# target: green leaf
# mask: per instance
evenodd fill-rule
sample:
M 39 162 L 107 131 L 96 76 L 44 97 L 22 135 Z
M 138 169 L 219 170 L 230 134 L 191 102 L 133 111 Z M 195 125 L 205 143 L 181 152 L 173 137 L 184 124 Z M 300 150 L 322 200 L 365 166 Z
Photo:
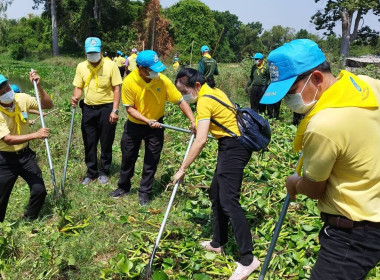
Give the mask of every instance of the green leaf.
M 168 280 L 169 278 L 165 272 L 161 270 L 157 271 L 155 271 L 152 277 L 152 280 Z
M 193 277 L 194 280 L 210 280 L 210 277 L 208 275 L 201 273 L 203 274 L 194 274 Z
M 305 231 L 309 232 L 315 229 L 313 228 L 315 227 L 308 225 L 302 225 L 302 227 Z
M 68 257 L 67 261 L 68 263 L 68 265 L 73 266 L 75 265 L 75 259 L 71 253 Z
M 210 260 L 210 261 L 215 259 L 216 258 L 216 254 L 211 252 L 208 252 L 204 255 L 205 259 Z

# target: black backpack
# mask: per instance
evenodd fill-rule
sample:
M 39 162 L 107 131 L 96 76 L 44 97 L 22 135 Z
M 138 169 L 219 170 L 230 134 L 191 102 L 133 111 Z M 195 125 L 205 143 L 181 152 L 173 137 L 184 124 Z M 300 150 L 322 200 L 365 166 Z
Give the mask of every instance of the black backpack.
M 248 151 L 264 151 L 267 147 L 271 139 L 271 131 L 270 127 L 269 122 L 251 108 L 240 108 L 240 106 L 234 103 L 230 100 L 234 107 L 227 104 L 215 97 L 211 95 L 203 95 L 206 97 L 212 98 L 231 110 L 236 114 L 237 123 L 241 134 L 241 136 L 238 136 L 226 127 L 221 124 L 213 119 L 210 121 L 218 126 L 228 133 L 234 138 L 238 140 Z

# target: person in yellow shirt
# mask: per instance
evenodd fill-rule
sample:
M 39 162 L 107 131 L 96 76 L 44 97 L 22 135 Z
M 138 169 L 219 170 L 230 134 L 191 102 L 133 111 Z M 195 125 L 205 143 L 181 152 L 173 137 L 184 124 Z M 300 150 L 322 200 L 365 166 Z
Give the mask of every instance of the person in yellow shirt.
M 47 194 L 41 171 L 35 159 L 37 154 L 29 148 L 29 141 L 36 139 L 43 139 L 49 137 L 49 128 L 42 128 L 35 132 L 30 133 L 28 123 L 28 113 L 30 109 L 38 109 L 37 99 L 25 93 L 14 93 L 7 80 L 3 75 L 0 75 L 0 222 L 4 222 L 8 201 L 17 178 L 20 176 L 26 181 L 30 189 L 30 197 L 27 209 L 24 215 L 24 219 L 28 220 L 32 220 L 37 218 L 45 200 Z M 29 73 L 29 78 L 31 82 L 36 81 L 40 97 L 41 105 L 42 109 L 48 109 L 54 107 L 50 97 L 41 86 L 39 75 L 34 71 Z
M 127 58 L 125 62 L 126 74 L 127 75 L 137 68 L 136 60 L 137 56 L 137 50 L 136 48 L 132 48 L 131 53 L 131 55 Z
M 85 97 L 79 104 L 82 110 L 82 119 L 81 126 L 85 152 L 85 160 L 87 167 L 87 173 L 85 177 L 82 181 L 82 185 L 87 185 L 97 178 L 100 184 L 107 184 L 109 180 L 108 176 L 112 160 L 112 146 L 114 139 L 116 126 L 118 119 L 118 109 L 120 101 L 120 85 L 122 81 L 119 70 L 114 62 L 110 60 L 103 59 L 101 55 L 101 42 L 99 38 L 93 37 L 88 37 L 85 42 L 85 49 L 87 60 L 78 64 L 73 82 L 74 88 L 73 95 L 71 99 L 71 106 L 77 106 L 84 90 Z M 97 147 L 99 140 L 101 144 L 100 167 L 100 172 L 98 172 L 97 151 Z
M 180 66 L 179 62 L 179 58 L 177 57 L 175 57 L 174 60 L 173 64 L 173 68 L 174 70 L 178 70 L 179 66 Z
M 116 64 L 119 69 L 121 77 L 123 78 L 124 77 L 125 69 L 125 63 L 126 59 L 123 56 L 122 52 L 118 50 L 116 53 L 116 57 L 113 60 Z
M 183 100 L 182 96 L 168 77 L 161 73 L 166 67 L 159 59 L 157 53 L 151 50 L 146 50 L 139 53 L 136 60 L 138 68 L 133 71 L 124 79 L 122 87 L 122 103 L 126 108 L 128 115 L 128 119 L 125 124 L 121 142 L 122 158 L 122 162 L 120 170 L 120 177 L 117 189 L 110 193 L 111 197 L 117 198 L 128 194 L 131 188 L 131 179 L 134 173 L 134 170 L 142 140 L 145 140 L 145 154 L 139 193 L 139 199 L 140 205 L 145 205 L 149 203 L 155 172 L 156 172 L 164 142 L 164 131 L 159 124 L 163 122 L 164 114 L 165 102 L 170 102 L 178 105 L 181 110 L 191 122 L 191 128 L 193 129 L 195 120 L 190 106 Z
M 184 178 L 186 170 L 201 152 L 206 142 L 209 131 L 218 141 L 217 165 L 210 188 L 210 199 L 212 203 L 213 219 L 213 237 L 211 241 L 205 241 L 200 244 L 206 250 L 217 253 L 221 253 L 224 245 L 228 242 L 228 223 L 231 223 L 240 254 L 240 260 L 237 264 L 237 268 L 229 279 L 234 280 L 245 279 L 261 264 L 253 255 L 252 237 L 249 225 L 239 202 L 243 171 L 251 156 L 251 152 L 245 149 L 238 141 L 212 121 L 217 122 L 230 130 L 238 136 L 241 136 L 237 123 L 235 113 L 217 101 L 207 96 L 212 96 L 231 106 L 233 106 L 226 94 L 215 87 L 215 82 L 206 79 L 203 75 L 194 69 L 184 68 L 178 72 L 175 83 L 177 88 L 182 94 L 184 99 L 191 103 L 197 102 L 196 108 L 197 112 L 197 132 L 195 141 L 191 147 L 188 155 L 175 175 L 173 183 Z
M 108 53 L 106 52 L 104 52 L 103 58 L 107 60 L 112 60 L 108 57 Z
M 271 83 L 260 101 L 265 104 L 271 104 L 283 99 L 284 103 L 294 112 L 305 115 L 298 128 L 294 142 L 294 151 L 304 151 L 296 172 L 303 168 L 303 175 L 291 175 L 285 183 L 290 198 L 295 199 L 297 194 L 303 194 L 313 199 L 318 199 L 318 205 L 324 225 L 319 234 L 319 239 L 321 246 L 317 260 L 312 270 L 310 279 L 364 279 L 368 273 L 380 260 L 380 109 L 380 81 L 366 76 L 357 76 L 343 69 L 336 78 L 331 72 L 330 66 L 321 50 L 316 43 L 308 39 L 298 39 L 283 45 L 270 53 L 268 59 L 271 76 Z

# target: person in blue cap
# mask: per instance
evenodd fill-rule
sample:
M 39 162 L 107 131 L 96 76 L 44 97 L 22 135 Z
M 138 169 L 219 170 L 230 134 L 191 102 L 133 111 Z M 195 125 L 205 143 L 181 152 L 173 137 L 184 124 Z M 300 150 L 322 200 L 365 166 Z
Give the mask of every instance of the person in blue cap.
M 252 85 L 250 92 L 250 104 L 252 109 L 259 113 L 267 113 L 270 118 L 274 118 L 279 119 L 280 107 L 281 101 L 274 104 L 267 105 L 261 104 L 259 102 L 263 95 L 270 82 L 270 77 L 269 68 L 266 62 L 264 62 L 264 58 L 263 54 L 259 53 L 255 53 L 255 55 L 251 58 L 255 60 L 254 61 L 248 81 L 245 87 L 245 91 L 248 95 L 250 85 Z
M 113 61 L 114 61 L 119 69 L 121 77 L 123 78 L 124 77 L 125 69 L 125 64 L 126 60 L 123 56 L 123 54 L 122 52 L 118 50 L 116 53 L 116 57 L 114 57 Z
M 306 115 L 299 125 L 294 142 L 295 153 L 302 150 L 303 154 L 297 167 L 297 173 L 303 175 L 291 175 L 286 181 L 286 188 L 291 199 L 295 199 L 297 194 L 303 194 L 318 201 L 318 208 L 321 212 L 321 217 L 324 223 L 319 235 L 321 247 L 317 260 L 312 270 L 310 279 L 365 279 L 369 271 L 379 263 L 380 259 L 380 124 L 380 81 L 366 76 L 357 76 L 343 69 L 336 78 L 331 72 L 330 66 L 321 50 L 316 43 L 308 39 L 296 39 L 270 52 L 268 59 L 271 76 L 271 82 L 260 102 L 264 104 L 272 104 L 282 99 L 293 112 Z
M 201 53 L 202 57 L 199 62 L 198 65 L 198 71 L 205 76 L 206 80 L 211 79 L 209 80 L 214 80 L 214 75 L 218 75 L 219 74 L 216 60 L 210 56 L 212 55 L 209 54 L 210 48 L 206 45 L 205 45 L 201 47 Z
M 119 70 L 114 62 L 103 58 L 101 54 L 101 40 L 96 37 L 88 37 L 85 42 L 85 51 L 87 60 L 78 64 L 73 82 L 74 88 L 73 94 L 71 101 L 71 106 L 77 106 L 80 99 L 81 101 L 79 104 L 82 110 L 82 117 L 81 128 L 85 151 L 85 160 L 87 168 L 87 173 L 82 181 L 82 185 L 87 185 L 97 179 L 101 185 L 107 184 L 110 178 L 108 178 L 112 161 L 112 147 L 115 135 L 115 131 L 118 118 L 118 109 L 120 101 L 120 85 L 122 81 Z M 101 145 L 100 165 L 100 169 L 98 172 L 97 147 L 99 140 Z M 81 99 L 83 91 L 85 95 L 84 100 Z
M 148 204 L 152 190 L 154 176 L 156 172 L 164 142 L 164 130 L 160 127 L 164 117 L 165 102 L 170 102 L 178 105 L 179 107 L 189 120 L 191 129 L 194 129 L 195 121 L 191 108 L 183 99 L 181 94 L 168 77 L 161 73 L 166 67 L 159 59 L 157 53 L 151 50 L 145 50 L 138 54 L 136 61 L 138 68 L 134 70 L 124 79 L 122 87 L 122 103 L 125 107 L 128 115 L 128 119 L 124 126 L 124 130 L 121 141 L 122 161 L 120 172 L 120 177 L 117 189 L 110 193 L 110 196 L 116 198 L 123 196 L 129 193 L 131 188 L 131 179 L 134 174 L 134 170 L 142 140 L 145 140 L 145 152 L 143 169 L 139 192 L 139 199 L 140 205 Z
M 38 109 L 38 104 L 36 98 L 24 93 L 15 93 L 9 84 L 7 78 L 0 74 L 0 222 L 4 221 L 9 198 L 17 178 L 20 176 L 26 181 L 30 189 L 30 199 L 24 217 L 27 220 L 32 220 L 37 218 L 45 200 L 47 194 L 41 171 L 36 161 L 36 153 L 29 148 L 29 141 L 36 139 L 43 139 L 49 137 L 49 128 L 40 128 L 38 131 L 30 133 L 28 123 L 27 124 L 29 109 Z M 39 92 L 42 109 L 48 109 L 53 107 L 53 103 L 50 97 L 45 91 L 41 85 L 39 76 L 35 71 L 29 72 L 29 80 L 33 83 L 35 80 Z

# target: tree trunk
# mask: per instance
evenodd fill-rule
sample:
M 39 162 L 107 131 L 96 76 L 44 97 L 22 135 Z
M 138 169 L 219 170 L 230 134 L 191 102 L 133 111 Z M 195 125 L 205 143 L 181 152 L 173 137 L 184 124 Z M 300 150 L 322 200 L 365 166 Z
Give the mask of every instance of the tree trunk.
M 95 0 L 94 5 L 94 9 L 93 7 L 94 13 L 94 18 L 97 22 L 98 24 L 100 21 L 99 19 L 98 6 L 99 8 L 98 4 L 98 0 Z
M 51 12 L 52 30 L 52 44 L 53 56 L 57 56 L 59 55 L 58 38 L 57 18 L 56 0 L 51 0 Z
M 341 11 L 342 25 L 342 35 L 340 47 L 340 56 L 341 54 L 343 60 L 342 62 L 342 66 L 346 65 L 345 64 L 345 60 L 348 55 L 350 46 L 350 33 L 352 18 L 352 13 L 351 13 L 347 11 Z
M 151 43 L 151 50 L 154 50 L 154 47 L 155 33 L 156 17 L 153 18 L 152 26 L 152 30 Z

